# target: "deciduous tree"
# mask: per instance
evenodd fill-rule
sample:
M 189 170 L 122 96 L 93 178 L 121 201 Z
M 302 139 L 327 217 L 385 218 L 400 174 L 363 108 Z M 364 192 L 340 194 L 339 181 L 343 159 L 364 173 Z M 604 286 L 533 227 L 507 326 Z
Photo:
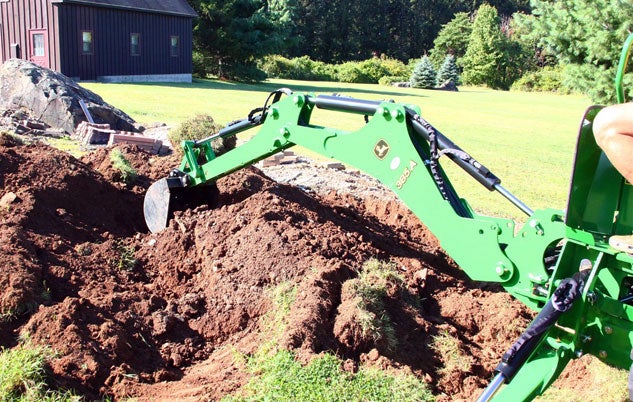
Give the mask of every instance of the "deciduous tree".
M 508 89 L 526 68 L 526 54 L 520 43 L 512 39 L 510 33 L 502 31 L 499 17 L 496 9 L 484 3 L 478 10 L 475 18 L 466 53 L 458 62 L 463 68 L 461 78 L 465 84 L 476 85 L 485 85 L 493 88 Z
M 499 69 L 503 61 L 502 45 L 505 38 L 500 28 L 500 22 L 497 11 L 494 7 L 484 4 L 478 10 L 473 24 L 473 28 L 469 38 L 467 50 L 460 63 L 463 68 L 462 78 L 464 83 L 470 85 L 486 85 L 493 88 L 501 88 L 501 83 L 498 76 Z

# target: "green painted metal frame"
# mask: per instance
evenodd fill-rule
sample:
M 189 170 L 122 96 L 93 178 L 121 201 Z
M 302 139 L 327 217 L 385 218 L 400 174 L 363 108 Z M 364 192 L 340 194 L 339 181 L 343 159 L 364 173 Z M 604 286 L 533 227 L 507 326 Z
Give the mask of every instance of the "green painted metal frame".
M 615 83 L 617 102 L 620 103 L 625 103 L 625 97 L 623 83 L 624 74 L 625 74 L 633 42 L 633 33 L 626 38 L 621 54 L 617 70 L 616 76 Z
M 544 251 L 564 238 L 566 230 L 562 211 L 550 210 L 537 211 L 516 236 L 514 220 L 477 215 L 469 209 L 466 200 L 462 201 L 472 216 L 459 216 L 441 193 L 432 177 L 428 164 L 429 146 L 412 128 L 407 118 L 407 110 L 418 109 L 410 105 L 388 102 L 383 102 L 363 128 L 351 132 L 309 124 L 310 117 L 317 99 L 313 95 L 296 93 L 272 105 L 264 123 L 250 140 L 229 152 L 199 164 L 200 155 L 208 155 L 211 140 L 196 143 L 184 141 L 185 159 L 179 169 L 189 175 L 191 184 L 196 185 L 212 181 L 290 147 L 300 145 L 312 151 L 356 167 L 374 177 L 393 190 L 398 196 L 440 240 L 444 249 L 473 280 L 499 282 L 509 291 L 534 309 L 539 309 L 547 300 L 547 296 L 534 294 L 534 288 L 545 285 L 549 277 L 543 262 Z M 388 148 L 387 154 L 378 156 L 375 150 L 382 145 Z
M 188 176 L 188 186 L 205 184 L 293 146 L 299 145 L 324 156 L 352 165 L 372 176 L 394 191 L 397 195 L 439 239 L 444 249 L 473 280 L 499 283 L 510 293 L 534 310 L 540 310 L 562 280 L 575 274 L 583 262 L 590 262 L 591 272 L 580 299 L 545 335 L 516 376 L 495 395 L 495 401 L 527 401 L 542 393 L 558 376 L 570 359 L 591 353 L 612 366 L 627 368 L 631 365 L 630 353 L 633 343 L 633 304 L 623 300 L 633 292 L 633 257 L 608 247 L 609 235 L 633 232 L 633 216 L 629 207 L 633 202 L 633 193 L 593 141 L 592 121 L 600 108 L 590 108 L 582 120 L 573 172 L 567 213 L 551 209 L 534 211 L 520 230 L 516 231 L 513 220 L 477 215 L 464 199 L 460 201 L 467 214 L 459 213 L 443 195 L 430 168 L 431 146 L 413 127 L 410 112 L 421 113 L 417 106 L 390 102 L 377 103 L 366 125 L 357 131 L 347 131 L 309 124 L 312 113 L 320 99 L 311 94 L 294 93 L 270 105 L 259 121 L 245 123 L 218 136 L 231 135 L 257 127 L 258 131 L 250 140 L 231 151 L 216 157 L 211 147 L 212 137 L 199 141 L 184 141 L 182 145 L 185 155 L 179 170 Z M 625 44 L 616 82 L 617 98 L 623 100 L 622 79 L 633 41 L 632 34 Z M 545 267 L 544 257 L 562 246 L 555 267 Z M 454 192 L 446 173 L 439 168 L 440 174 Z M 362 107 L 352 112 L 367 114 Z M 350 112 L 342 106 L 339 111 Z

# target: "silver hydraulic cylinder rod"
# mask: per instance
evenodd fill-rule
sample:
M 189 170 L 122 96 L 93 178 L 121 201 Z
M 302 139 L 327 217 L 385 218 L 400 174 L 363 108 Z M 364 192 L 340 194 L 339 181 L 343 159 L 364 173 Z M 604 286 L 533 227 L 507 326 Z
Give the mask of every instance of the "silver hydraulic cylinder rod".
M 488 402 L 495 394 L 504 383 L 505 381 L 505 376 L 501 373 L 496 375 L 488 386 L 477 400 L 477 402 Z
M 494 185 L 494 189 L 504 196 L 507 199 L 516 206 L 529 216 L 533 215 L 533 210 L 531 209 L 514 195 L 502 186 L 498 184 Z

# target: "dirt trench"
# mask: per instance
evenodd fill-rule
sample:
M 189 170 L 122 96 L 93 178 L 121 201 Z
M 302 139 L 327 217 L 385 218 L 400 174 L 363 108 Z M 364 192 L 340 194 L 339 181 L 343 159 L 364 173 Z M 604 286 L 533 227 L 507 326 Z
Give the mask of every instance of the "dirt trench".
M 142 218 L 142 198 L 147 186 L 179 163 L 173 157 L 159 158 L 132 147 L 119 147 L 140 175 L 133 186 L 125 186 L 111 166 L 108 150 L 100 149 L 79 160 L 45 145 L 18 145 L 7 139 L 0 142 L 0 196 L 11 194 L 0 205 L 0 310 L 4 315 L 0 331 L 0 346 L 15 347 L 20 333 L 37 343 L 50 345 L 59 353 L 50 366 L 56 385 L 73 389 L 89 398 L 134 396 L 139 399 L 214 400 L 236 390 L 248 380 L 248 374 L 234 363 L 229 348 L 252 354 L 262 344 L 260 318 L 271 309 L 270 289 L 287 282 L 298 288 L 281 343 L 304 361 L 324 351 L 335 353 L 354 367 L 365 364 L 414 374 L 428 383 L 441 400 L 470 400 L 484 388 L 502 354 L 532 317 L 525 307 L 497 288 L 469 281 L 442 250 L 436 238 L 406 208 L 390 197 L 363 198 L 351 193 L 320 194 L 277 183 L 255 168 L 246 168 L 218 181 L 221 196 L 217 208 L 202 207 L 178 213 L 165 232 L 148 234 Z M 394 326 L 396 346 L 360 337 L 346 294 L 346 283 L 357 277 L 363 263 L 371 258 L 390 262 L 404 280 L 397 291 L 389 293 L 384 302 Z M 468 363 L 466 368 L 445 369 L 445 357 L 432 346 L 434 337 L 444 334 L 456 339 Z

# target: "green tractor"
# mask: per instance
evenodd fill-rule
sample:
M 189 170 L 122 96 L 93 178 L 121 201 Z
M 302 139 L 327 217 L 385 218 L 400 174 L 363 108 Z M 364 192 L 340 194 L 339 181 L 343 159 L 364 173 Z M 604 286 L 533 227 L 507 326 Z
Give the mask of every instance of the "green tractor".
M 144 212 L 148 228 L 154 233 L 166 227 L 177 205 L 188 207 L 188 201 L 203 202 L 214 190 L 217 179 L 293 146 L 300 145 L 314 152 L 359 168 L 393 190 L 397 195 L 437 237 L 445 250 L 474 281 L 497 282 L 515 297 L 539 313 L 530 326 L 505 354 L 496 369 L 497 374 L 478 401 L 527 401 L 543 393 L 571 359 L 590 354 L 615 367 L 630 368 L 633 339 L 633 256 L 609 247 L 608 240 L 611 235 L 633 233 L 633 188 L 613 167 L 594 140 L 591 125 L 600 107 L 589 107 L 582 119 L 571 183 L 567 210 L 532 210 L 502 186 L 500 179 L 430 124 L 421 114 L 418 106 L 387 101 L 372 101 L 340 96 L 315 95 L 280 89 L 269 96 L 263 107 L 206 139 L 182 142 L 184 156 L 181 165 L 150 187 L 145 195 Z M 526 224 L 517 231 L 513 220 L 479 215 L 457 193 L 439 162 L 442 156 L 450 159 L 490 191 L 497 191 L 527 216 Z M 366 116 L 367 123 L 358 131 L 347 131 L 311 124 L 311 115 L 315 108 Z M 218 138 L 227 138 L 257 127 L 259 131 L 246 142 L 218 157 L 210 144 Z M 622 82 L 633 38 L 633 34 L 625 43 L 616 79 L 616 89 L 620 103 L 624 101 Z

